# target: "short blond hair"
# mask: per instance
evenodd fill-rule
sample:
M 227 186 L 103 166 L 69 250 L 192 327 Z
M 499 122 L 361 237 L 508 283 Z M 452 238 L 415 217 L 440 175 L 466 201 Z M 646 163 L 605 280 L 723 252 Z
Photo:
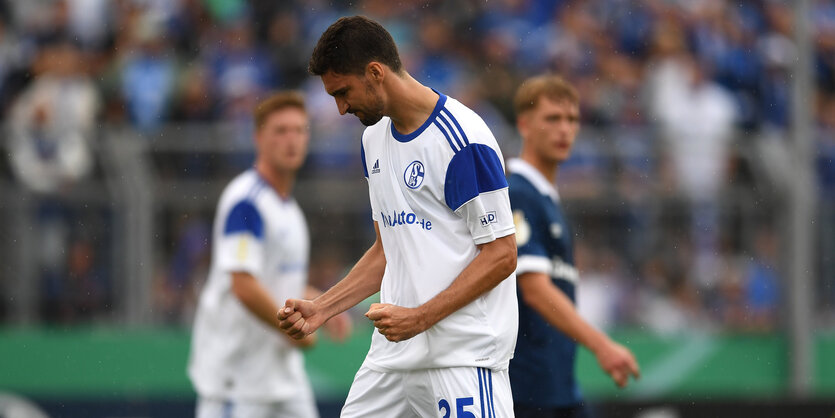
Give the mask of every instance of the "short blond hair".
M 567 102 L 573 105 L 579 105 L 579 96 L 576 89 L 559 75 L 547 74 L 529 78 L 523 82 L 517 91 L 514 100 L 514 107 L 517 116 L 536 107 L 541 97 L 546 97 L 555 102 Z
M 297 91 L 282 91 L 274 93 L 267 98 L 258 103 L 254 111 L 254 121 L 256 130 L 260 129 L 266 121 L 269 116 L 275 112 L 287 108 L 297 108 L 306 114 L 305 101 L 303 94 Z

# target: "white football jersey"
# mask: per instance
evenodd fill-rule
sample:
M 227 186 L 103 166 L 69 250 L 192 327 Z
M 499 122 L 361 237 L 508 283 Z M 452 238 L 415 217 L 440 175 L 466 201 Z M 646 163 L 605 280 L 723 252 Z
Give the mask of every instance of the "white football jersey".
M 387 116 L 365 130 L 362 140 L 363 167 L 368 181 L 373 218 L 378 224 L 387 263 L 381 287 L 381 302 L 407 307 L 417 307 L 447 288 L 478 254 L 477 246 L 514 233 L 514 225 L 509 201 L 502 154 L 489 128 L 477 114 L 456 100 L 439 93 L 439 100 L 430 117 L 419 129 L 408 135 L 399 134 Z M 399 343 L 390 342 L 375 331 L 366 361 L 370 368 L 381 372 L 447 367 L 471 366 L 502 370 L 507 367 L 515 345 L 518 319 L 514 274 L 495 288 L 415 337 Z
M 285 336 L 264 324 L 241 303 L 232 291 L 231 272 L 248 272 L 260 282 L 281 307 L 287 298 L 302 298 L 307 282 L 309 239 L 306 220 L 294 199 L 283 200 L 260 176 L 255 170 L 251 169 L 236 177 L 226 188 L 221 196 L 214 223 L 212 259 L 210 273 L 200 298 L 195 319 L 188 372 L 194 386 L 200 397 L 260 401 L 278 401 L 292 398 L 309 386 L 300 350 L 292 346 Z

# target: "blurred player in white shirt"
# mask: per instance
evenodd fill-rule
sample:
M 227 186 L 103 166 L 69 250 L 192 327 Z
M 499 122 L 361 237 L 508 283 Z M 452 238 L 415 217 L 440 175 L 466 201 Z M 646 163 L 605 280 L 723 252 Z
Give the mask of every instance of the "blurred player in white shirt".
M 255 139 L 257 154 L 255 166 L 235 178 L 222 193 L 214 222 L 212 262 L 208 280 L 202 292 L 195 319 L 188 372 L 199 397 L 196 416 L 200 418 L 241 417 L 318 417 L 309 382 L 305 373 L 301 348 L 311 347 L 316 341 L 315 333 L 300 339 L 291 339 L 279 331 L 276 315 L 282 301 L 288 298 L 314 297 L 320 293 L 307 284 L 309 237 L 304 216 L 291 194 L 297 172 L 306 156 L 309 137 L 308 120 L 303 97 L 295 92 L 280 92 L 261 102 L 255 110 Z M 329 321 L 328 327 L 335 339 L 343 339 L 350 330 L 350 320 L 343 314 Z
M 342 417 L 511 417 L 513 410 L 507 368 L 516 341 L 517 313 L 514 271 L 516 264 L 516 244 L 501 151 L 489 128 L 478 115 L 456 100 L 419 83 L 404 70 L 391 35 L 380 24 L 360 16 L 339 19 L 325 31 L 314 50 L 310 63 L 310 72 L 320 76 L 327 92 L 335 98 L 340 114 L 353 113 L 368 127 L 361 140 L 364 173 L 368 181 L 372 211 L 377 240 L 342 281 L 315 300 L 290 299 L 280 313 L 281 325 L 294 338 L 305 338 L 325 321 L 379 291 L 381 303 L 372 305 L 367 315 L 376 328 L 366 360 L 356 376 L 342 412 Z

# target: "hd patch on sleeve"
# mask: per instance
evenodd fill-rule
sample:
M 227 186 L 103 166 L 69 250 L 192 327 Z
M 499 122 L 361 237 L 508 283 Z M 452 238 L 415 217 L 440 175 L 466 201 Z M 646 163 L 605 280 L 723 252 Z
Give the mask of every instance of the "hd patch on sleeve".
M 497 216 L 495 211 L 490 211 L 478 218 L 482 227 L 486 227 L 490 225 L 491 224 L 497 223 Z

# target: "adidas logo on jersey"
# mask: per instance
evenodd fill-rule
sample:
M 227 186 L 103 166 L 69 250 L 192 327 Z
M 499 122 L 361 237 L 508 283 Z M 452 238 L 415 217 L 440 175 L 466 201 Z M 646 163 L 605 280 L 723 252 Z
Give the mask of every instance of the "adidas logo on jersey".
M 379 161 L 379 159 L 377 159 L 374 164 L 371 172 L 372 174 L 376 174 L 380 172 Z

